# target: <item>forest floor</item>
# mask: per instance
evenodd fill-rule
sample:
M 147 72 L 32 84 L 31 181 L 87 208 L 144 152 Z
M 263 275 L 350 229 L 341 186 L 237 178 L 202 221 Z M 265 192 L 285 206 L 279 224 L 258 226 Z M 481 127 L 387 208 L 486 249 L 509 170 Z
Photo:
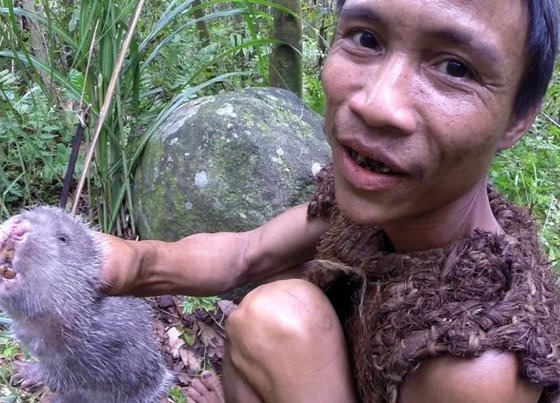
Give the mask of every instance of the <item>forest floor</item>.
M 205 370 L 212 370 L 220 376 L 222 371 L 222 361 L 225 350 L 225 334 L 224 327 L 226 319 L 236 306 L 231 300 L 218 300 L 215 304 L 213 309 L 207 310 L 199 309 L 189 314 L 185 313 L 181 303 L 184 297 L 168 296 L 156 298 L 157 314 L 155 328 L 160 340 L 167 367 L 179 376 L 177 386 L 183 396 L 185 390 L 190 384 L 191 380 Z M 174 397 L 181 398 L 176 395 Z

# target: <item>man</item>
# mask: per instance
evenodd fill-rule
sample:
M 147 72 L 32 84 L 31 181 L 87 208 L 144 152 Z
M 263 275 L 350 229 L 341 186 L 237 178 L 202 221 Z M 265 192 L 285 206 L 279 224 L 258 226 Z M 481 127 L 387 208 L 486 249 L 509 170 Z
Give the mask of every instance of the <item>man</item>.
M 518 215 L 486 187 L 486 172 L 497 151 L 513 146 L 529 129 L 537 114 L 551 73 L 557 44 L 558 6 L 554 0 L 423 0 L 343 0 L 336 35 L 322 75 L 327 102 L 326 128 L 333 155 L 332 173 L 324 172 L 321 186 L 312 204 L 295 207 L 253 231 L 241 233 L 197 234 L 172 243 L 152 241 L 129 242 L 110 237 L 106 276 L 113 294 L 128 293 L 139 295 L 171 293 L 206 295 L 219 293 L 251 281 L 264 281 L 276 275 L 293 276 L 302 263 L 315 258 L 318 244 L 320 261 L 309 277 L 331 294 L 331 302 L 319 287 L 305 280 L 289 279 L 267 283 L 250 293 L 227 321 L 228 340 L 223 377 L 227 402 L 347 402 L 360 401 L 445 402 L 536 402 L 554 398 L 560 383 L 560 334 L 552 326 L 560 317 L 558 294 L 544 268 L 542 256 L 510 233 L 510 217 Z M 215 376 L 206 374 L 188 393 L 194 402 L 223 402 L 222 388 Z M 525 294 L 517 296 L 516 279 L 529 277 Z M 451 300 L 425 307 L 445 293 Z M 549 319 L 535 314 L 544 306 Z M 487 303 L 493 310 L 479 318 Z M 471 284 L 484 280 L 481 292 Z M 544 295 L 547 304 L 531 303 Z M 534 240 L 521 229 L 521 239 Z M 439 314 L 424 318 L 432 309 Z M 460 277 L 465 285 L 453 286 Z

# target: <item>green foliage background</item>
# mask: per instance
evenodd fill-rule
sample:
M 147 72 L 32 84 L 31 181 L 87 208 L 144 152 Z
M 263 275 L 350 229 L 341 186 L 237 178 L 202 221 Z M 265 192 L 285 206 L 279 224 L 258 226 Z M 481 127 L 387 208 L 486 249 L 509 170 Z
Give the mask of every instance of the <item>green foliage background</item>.
M 99 113 L 113 67 L 123 42 L 136 1 L 80 0 L 53 0 L 36 2 L 34 10 L 18 8 L 10 0 L 0 0 L 0 169 L 0 221 L 22 207 L 40 203 L 57 204 L 81 105 L 90 105 L 89 134 Z M 136 34 L 121 76 L 114 100 L 90 169 L 85 203 L 91 220 L 99 223 L 104 230 L 122 235 L 125 229 L 134 231 L 134 217 L 131 213 L 131 182 L 138 158 L 146 141 L 172 111 L 188 99 L 243 87 L 267 85 L 268 59 L 274 41 L 270 39 L 272 27 L 271 6 L 279 7 L 265 0 L 214 0 L 201 3 L 191 0 L 153 0 L 146 3 Z M 499 155 L 491 172 L 491 179 L 508 197 L 530 209 L 538 219 L 544 243 L 552 261 L 556 263 L 560 253 L 560 241 L 558 196 L 560 131 L 560 83 L 557 74 L 550 88 L 542 113 L 532 130 L 516 147 Z M 319 77 L 333 31 L 335 20 L 332 3 L 314 2 L 304 4 L 304 100 L 312 109 L 321 112 L 325 103 Z M 44 55 L 39 58 L 31 27 L 33 23 L 42 30 Z M 81 172 L 84 148 L 74 178 Z
M 557 269 L 560 269 L 560 156 L 560 76 L 558 68 L 551 84 L 540 115 L 530 131 L 515 147 L 500 154 L 495 160 L 490 176 L 493 183 L 511 200 L 528 208 L 535 217 L 540 227 L 541 238 L 551 260 Z
M 86 0 L 45 0 L 36 2 L 34 11 L 15 7 L 12 0 L 0 0 L 0 222 L 23 207 L 40 203 L 57 204 L 81 105 L 90 105 L 89 134 L 98 115 L 114 64 L 123 42 L 136 1 Z M 188 99 L 249 86 L 267 86 L 268 58 L 273 42 L 270 38 L 272 23 L 270 7 L 278 7 L 266 0 L 209 0 L 201 4 L 191 0 L 152 0 L 147 2 L 119 82 L 115 97 L 90 170 L 84 201 L 91 220 L 99 223 L 103 230 L 121 235 L 127 230 L 134 230 L 130 186 L 136 164 L 146 140 L 172 111 Z M 542 113 L 532 130 L 516 147 L 498 156 L 490 173 L 491 179 L 509 198 L 531 210 L 539 222 L 543 242 L 553 263 L 560 268 L 560 209 L 558 203 L 560 196 L 560 74 L 557 74 L 549 90 Z M 334 28 L 333 3 L 316 1 L 304 4 L 304 102 L 320 113 L 325 105 L 319 77 Z M 6 364 L 22 353 L 2 329 L 9 319 L 0 316 L 0 401 L 34 401 L 34 395 L 14 395 L 12 372 Z M 33 23 L 42 34 L 43 58 L 39 57 L 32 28 Z M 82 170 L 83 148 L 74 179 Z M 182 398 L 176 390 L 176 402 Z M 202 19 L 196 10 L 204 11 Z

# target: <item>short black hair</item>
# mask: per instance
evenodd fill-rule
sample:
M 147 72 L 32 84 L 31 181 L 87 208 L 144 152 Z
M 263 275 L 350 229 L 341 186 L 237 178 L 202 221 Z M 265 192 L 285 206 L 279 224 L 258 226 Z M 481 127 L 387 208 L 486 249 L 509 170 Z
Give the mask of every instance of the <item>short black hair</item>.
M 519 118 L 531 110 L 538 107 L 546 93 L 547 88 L 553 74 L 555 59 L 558 49 L 559 19 L 559 11 L 558 0 L 523 0 L 527 8 L 528 16 L 528 28 L 526 44 L 527 58 L 526 69 L 516 96 L 514 107 L 514 111 Z
M 545 95 L 554 70 L 555 59 L 557 54 L 560 17 L 558 0 L 523 0 L 527 12 L 528 24 L 528 29 L 526 43 L 526 51 L 527 55 L 525 71 L 514 101 L 514 112 L 517 117 L 521 117 L 539 107 Z M 342 10 L 345 0 L 337 0 L 338 11 Z

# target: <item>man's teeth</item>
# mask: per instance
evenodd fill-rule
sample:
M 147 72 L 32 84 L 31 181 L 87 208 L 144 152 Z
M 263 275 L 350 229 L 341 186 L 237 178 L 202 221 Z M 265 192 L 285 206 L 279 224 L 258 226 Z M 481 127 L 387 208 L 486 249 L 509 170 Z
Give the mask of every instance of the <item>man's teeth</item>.
M 388 167 L 382 163 L 377 161 L 372 160 L 359 154 L 352 149 L 350 153 L 353 160 L 360 166 L 370 171 L 385 174 L 396 173 Z

